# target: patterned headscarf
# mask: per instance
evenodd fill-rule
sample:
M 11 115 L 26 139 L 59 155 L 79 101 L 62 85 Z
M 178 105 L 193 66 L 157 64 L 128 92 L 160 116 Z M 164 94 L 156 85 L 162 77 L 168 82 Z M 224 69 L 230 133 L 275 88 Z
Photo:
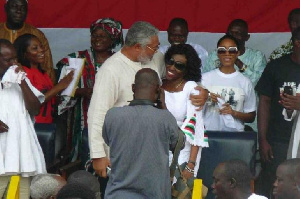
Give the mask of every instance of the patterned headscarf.
M 122 26 L 121 22 L 117 21 L 112 18 L 101 18 L 103 19 L 99 19 L 93 22 L 90 27 L 90 32 L 92 33 L 95 29 L 99 28 L 105 31 L 113 41 L 112 48 L 114 48 L 118 45 L 123 45 L 123 39 Z

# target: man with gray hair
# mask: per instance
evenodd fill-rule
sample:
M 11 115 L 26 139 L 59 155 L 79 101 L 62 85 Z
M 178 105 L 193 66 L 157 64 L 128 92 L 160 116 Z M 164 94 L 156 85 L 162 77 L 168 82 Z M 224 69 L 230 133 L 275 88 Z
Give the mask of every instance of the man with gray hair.
M 136 72 L 143 68 L 153 68 L 161 77 L 165 69 L 163 59 L 163 55 L 158 51 L 159 47 L 158 30 L 154 26 L 147 22 L 140 21 L 133 24 L 128 31 L 123 48 L 105 61 L 97 73 L 92 97 L 90 103 L 88 114 L 89 141 L 90 155 L 93 161 L 93 166 L 96 173 L 103 177 L 107 176 L 106 170 L 107 166 L 110 166 L 110 162 L 108 158 L 107 149 L 102 137 L 102 128 L 106 112 L 113 107 L 121 107 L 128 104 L 128 101 L 133 100 L 133 93 L 131 89 L 131 86 L 134 82 Z
M 66 184 L 66 180 L 61 177 L 62 176 L 51 174 L 40 174 L 42 175 L 38 175 L 33 178 L 30 187 L 30 195 L 32 199 L 44 199 L 55 198 L 56 195 L 61 188 Z

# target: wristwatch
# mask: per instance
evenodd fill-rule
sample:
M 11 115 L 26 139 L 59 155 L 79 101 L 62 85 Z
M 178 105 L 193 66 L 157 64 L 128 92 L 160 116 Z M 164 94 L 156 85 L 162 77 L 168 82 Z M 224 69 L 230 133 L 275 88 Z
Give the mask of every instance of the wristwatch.
M 188 163 L 190 163 L 194 165 L 195 166 L 196 166 L 196 162 L 191 160 L 189 160 Z
M 243 64 L 242 68 L 238 71 L 243 72 L 246 70 L 247 66 L 248 65 Z

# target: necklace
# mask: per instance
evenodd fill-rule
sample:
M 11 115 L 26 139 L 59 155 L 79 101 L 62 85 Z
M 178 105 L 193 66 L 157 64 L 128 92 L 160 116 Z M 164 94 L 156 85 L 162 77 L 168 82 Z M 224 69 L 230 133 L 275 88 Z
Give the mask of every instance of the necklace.
M 181 82 L 176 85 L 175 89 L 176 89 L 180 86 L 181 86 L 184 80 L 182 78 Z

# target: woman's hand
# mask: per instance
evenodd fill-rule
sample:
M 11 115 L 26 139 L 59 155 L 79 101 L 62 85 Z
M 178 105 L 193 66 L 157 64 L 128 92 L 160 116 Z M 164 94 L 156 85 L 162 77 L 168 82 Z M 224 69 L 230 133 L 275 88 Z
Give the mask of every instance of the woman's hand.
M 195 110 L 199 111 L 202 110 L 203 107 L 208 98 L 208 91 L 205 89 L 199 86 L 198 86 L 194 88 L 196 89 L 194 90 L 199 90 L 199 95 L 195 95 L 191 94 L 190 97 L 191 103 L 198 108 Z
M 224 104 L 223 105 L 224 108 L 220 109 L 220 114 L 224 115 L 229 114 L 233 116 L 235 115 L 235 112 L 230 105 L 231 104 L 226 103 Z
M 15 73 L 21 72 L 25 72 L 25 71 L 22 65 L 18 63 L 17 64 L 18 67 L 15 69 Z
M 212 102 L 216 103 L 219 101 L 217 99 L 218 97 L 221 98 L 220 95 L 214 93 L 210 93 L 210 95 Z
M 190 179 L 188 178 L 194 177 L 194 173 L 189 172 L 188 170 L 184 168 L 183 172 L 182 173 L 182 174 L 185 179 Z M 187 165 L 190 169 L 194 170 L 194 165 L 190 163 L 187 164 Z
M 74 73 L 74 71 L 70 71 L 72 72 L 69 72 L 66 76 L 61 79 L 58 84 L 61 89 L 62 90 L 66 89 L 69 85 L 73 79 Z

